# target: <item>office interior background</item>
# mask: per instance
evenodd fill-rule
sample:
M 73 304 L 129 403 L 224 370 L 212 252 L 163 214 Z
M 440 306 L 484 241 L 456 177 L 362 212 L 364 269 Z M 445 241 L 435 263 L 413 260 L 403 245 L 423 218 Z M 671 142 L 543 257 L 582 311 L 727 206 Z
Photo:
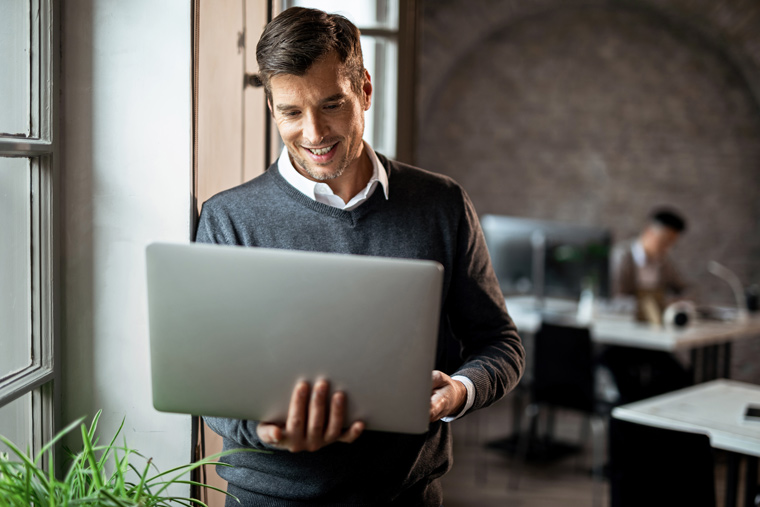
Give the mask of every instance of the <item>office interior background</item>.
M 468 190 L 479 213 L 519 216 L 609 228 L 615 240 L 631 239 L 640 232 L 652 207 L 671 204 L 688 219 L 688 229 L 671 253 L 705 303 L 735 305 L 735 299 L 729 285 L 706 270 L 711 259 L 730 267 L 747 287 L 760 281 L 760 75 L 760 6 L 751 2 L 567 2 L 563 1 L 511 2 L 424 2 L 418 81 L 417 164 L 454 177 Z M 736 345 L 734 376 L 760 382 L 759 343 L 749 341 Z
M 733 305 L 731 288 L 706 270 L 709 259 L 730 267 L 747 287 L 760 282 L 760 4 L 749 0 L 529 0 L 401 0 L 388 3 L 408 12 L 399 32 L 412 26 L 413 39 L 399 50 L 398 127 L 404 134 L 386 144 L 400 159 L 453 177 L 467 189 L 479 214 L 507 215 L 610 228 L 616 240 L 635 236 L 652 206 L 675 205 L 689 220 L 689 229 L 672 253 L 707 303 Z M 55 2 L 31 0 L 17 4 L 49 13 L 50 25 L 36 25 L 51 62 L 27 103 L 49 105 L 38 117 L 53 133 L 1 131 L 0 183 L 22 185 L 35 185 L 35 212 L 18 216 L 38 228 L 22 227 L 1 249 L 6 260 L 22 255 L 22 289 L 29 292 L 28 322 L 17 337 L 7 325 L 0 336 L 2 350 L 27 350 L 18 364 L 3 365 L 0 375 L 0 432 L 35 449 L 69 421 L 104 410 L 100 428 L 109 436 L 126 417 L 125 432 L 131 445 L 148 453 L 165 470 L 192 458 L 192 430 L 189 416 L 156 413 L 151 404 L 143 248 L 151 241 L 189 241 L 200 193 L 224 182 L 195 181 L 193 126 L 193 20 L 200 3 L 90 0 Z M 760 339 L 738 342 L 733 351 L 732 378 L 760 384 Z M 267 12 L 267 1 L 228 0 L 226 6 Z M 246 154 L 263 166 L 264 137 Z M 17 108 L 11 94 L 0 93 L 0 112 Z M 14 164 L 8 153 L 28 161 L 20 181 Z M 247 145 L 238 128 L 217 134 Z M 1 38 L 14 31 L 11 21 L 0 21 Z M 31 270 L 32 260 L 46 269 L 43 281 Z M 8 87 L 15 74 L 1 73 L 0 87 Z M 249 103 L 265 123 L 262 101 Z M 243 167 L 235 178 L 246 179 L 252 174 Z M 228 33 L 230 44 L 237 44 L 239 33 Z M 6 274 L 19 266 L 5 260 Z M 18 140 L 28 138 L 30 148 L 18 147 Z M 19 312 L 5 299 L 6 312 Z M 0 3 L 4 12 L 17 2 Z M 277 139 L 270 139 L 270 157 Z

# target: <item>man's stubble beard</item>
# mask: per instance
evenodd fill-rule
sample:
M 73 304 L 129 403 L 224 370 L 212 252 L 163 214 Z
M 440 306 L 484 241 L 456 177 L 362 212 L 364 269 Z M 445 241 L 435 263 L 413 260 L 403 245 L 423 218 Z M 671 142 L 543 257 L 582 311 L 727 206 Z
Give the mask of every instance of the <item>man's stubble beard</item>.
M 343 157 L 338 163 L 336 170 L 329 174 L 323 174 L 315 173 L 305 159 L 293 153 L 288 150 L 292 161 L 302 170 L 312 178 L 317 181 L 322 182 L 338 178 L 343 175 L 345 171 L 350 165 L 350 159 L 352 152 L 356 151 L 356 146 L 349 146 L 347 137 L 346 138 L 336 140 L 341 143 L 346 143 L 346 150 Z M 365 123 L 364 113 L 362 111 L 361 116 L 361 135 L 359 138 L 359 144 L 363 143 L 363 138 Z M 365 101 L 362 97 L 361 102 L 362 107 L 364 109 Z
M 290 153 L 290 155 L 293 161 L 298 167 L 300 169 L 307 173 L 314 180 L 322 182 L 334 179 L 342 176 L 348 166 L 348 159 L 347 154 L 338 162 L 336 170 L 328 174 L 315 172 L 310 164 L 302 158 Z

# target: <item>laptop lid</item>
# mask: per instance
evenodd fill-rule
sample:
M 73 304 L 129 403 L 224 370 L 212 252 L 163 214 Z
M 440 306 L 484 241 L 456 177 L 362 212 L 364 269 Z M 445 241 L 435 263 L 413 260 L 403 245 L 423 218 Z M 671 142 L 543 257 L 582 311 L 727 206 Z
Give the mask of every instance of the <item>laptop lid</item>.
M 332 389 L 347 392 L 348 423 L 362 419 L 368 429 L 408 433 L 424 433 L 428 427 L 430 396 L 440 312 L 443 268 L 438 262 L 218 245 L 153 243 L 146 250 L 153 407 L 162 411 L 279 422 L 285 420 L 292 390 L 298 380 L 329 379 Z

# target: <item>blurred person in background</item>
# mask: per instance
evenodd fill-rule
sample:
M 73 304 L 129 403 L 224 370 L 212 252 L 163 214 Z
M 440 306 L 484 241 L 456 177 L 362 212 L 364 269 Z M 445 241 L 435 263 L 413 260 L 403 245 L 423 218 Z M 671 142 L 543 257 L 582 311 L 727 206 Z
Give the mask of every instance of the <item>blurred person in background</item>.
M 686 229 L 686 220 L 675 211 L 663 208 L 653 211 L 646 226 L 637 238 L 623 242 L 614 248 L 612 260 L 612 293 L 614 297 L 627 296 L 639 297 L 643 291 L 659 292 L 664 300 L 682 297 L 687 287 L 669 254 L 671 249 Z
M 612 253 L 611 278 L 613 298 L 635 300 L 637 319 L 661 325 L 663 312 L 668 304 L 683 297 L 688 286 L 679 273 L 669 253 L 676 242 L 686 230 L 686 220 L 676 211 L 666 208 L 658 208 L 650 214 L 648 222 L 638 237 L 616 245 Z M 624 404 L 682 388 L 690 384 L 691 376 L 681 362 L 671 353 L 644 349 L 612 346 L 602 352 L 601 361 L 611 374 L 617 391 L 609 401 Z

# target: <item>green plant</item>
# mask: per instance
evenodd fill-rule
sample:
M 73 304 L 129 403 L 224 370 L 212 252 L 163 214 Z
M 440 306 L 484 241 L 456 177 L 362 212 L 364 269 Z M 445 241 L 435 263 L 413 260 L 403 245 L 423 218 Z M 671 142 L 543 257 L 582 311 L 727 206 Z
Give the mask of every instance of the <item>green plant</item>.
M 606 268 L 610 251 L 609 246 L 603 243 L 591 242 L 583 244 L 561 244 L 552 248 L 550 254 L 555 262 L 564 270 L 578 273 L 580 275 L 581 289 L 589 289 L 596 293 L 599 291 L 599 285 L 601 278 L 601 270 Z
M 166 491 L 171 485 L 180 484 L 200 486 L 222 491 L 217 488 L 186 479 L 187 474 L 194 469 L 207 464 L 230 466 L 224 463 L 215 463 L 215 459 L 236 451 L 227 451 L 163 472 L 158 472 L 151 460 L 127 446 L 125 441 L 123 446 L 114 445 L 124 425 L 124 419 L 108 445 L 99 445 L 95 434 L 101 411 L 98 411 L 88 429 L 81 419 L 71 424 L 60 432 L 33 457 L 23 452 L 8 439 L 0 435 L 0 439 L 18 459 L 12 460 L 8 454 L 0 453 L 0 505 L 12 507 L 57 507 L 92 506 L 115 507 L 153 507 L 179 505 L 206 505 L 197 499 L 172 496 Z M 60 480 L 54 476 L 52 464 L 47 472 L 41 466 L 43 456 L 47 453 L 51 464 L 53 447 L 67 434 L 77 427 L 81 428 L 83 448 L 79 453 L 69 452 L 71 460 L 64 477 Z M 145 463 L 139 468 L 129 461 L 132 456 L 138 457 Z M 112 467 L 112 473 L 106 470 Z

